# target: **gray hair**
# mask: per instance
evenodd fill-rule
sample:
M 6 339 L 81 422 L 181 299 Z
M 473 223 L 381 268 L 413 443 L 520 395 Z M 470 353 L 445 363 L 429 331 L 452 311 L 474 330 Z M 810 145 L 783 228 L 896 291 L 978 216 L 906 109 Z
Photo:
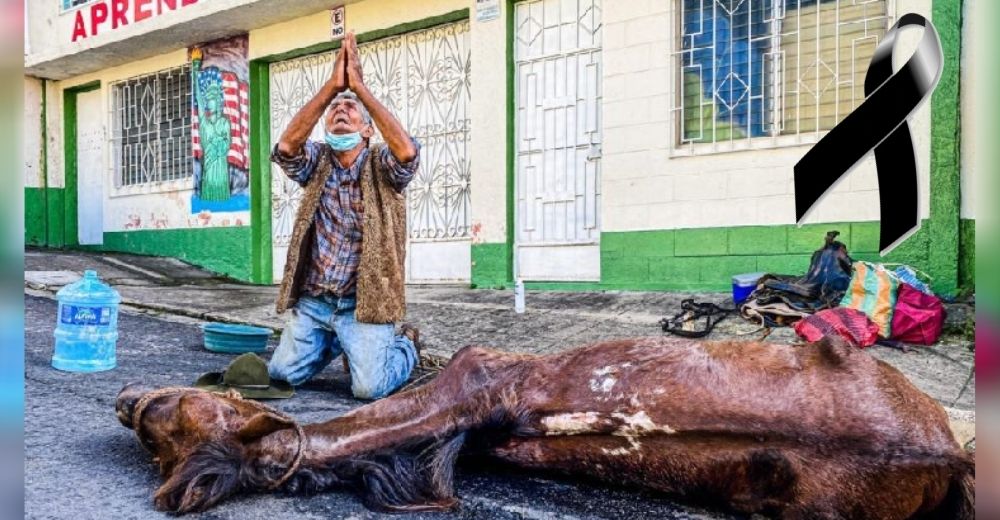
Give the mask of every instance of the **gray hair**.
M 335 102 L 342 99 L 349 99 L 355 102 L 362 117 L 363 122 L 367 124 L 372 124 L 372 119 L 367 109 L 354 92 L 348 89 L 337 94 L 328 107 L 327 111 L 332 107 Z

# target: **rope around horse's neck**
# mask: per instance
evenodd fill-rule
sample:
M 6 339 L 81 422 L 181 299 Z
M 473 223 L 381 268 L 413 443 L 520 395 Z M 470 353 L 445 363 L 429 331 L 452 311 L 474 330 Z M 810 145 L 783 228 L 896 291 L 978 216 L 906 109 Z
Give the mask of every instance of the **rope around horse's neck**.
M 285 484 L 300 467 L 304 454 L 303 446 L 305 437 L 302 427 L 288 415 L 262 403 L 256 401 L 244 399 L 238 392 L 233 390 L 221 395 L 242 401 L 260 411 L 274 415 L 293 424 L 297 437 L 297 444 L 296 453 L 292 462 L 281 477 L 268 486 L 268 490 L 275 490 Z M 141 445 L 148 451 L 155 454 L 154 450 L 148 445 L 142 436 L 140 428 L 142 415 L 149 404 L 158 398 L 183 392 L 189 393 L 193 392 L 212 393 L 205 390 L 187 387 L 167 387 L 148 392 L 139 399 L 135 406 L 132 417 L 132 426 Z

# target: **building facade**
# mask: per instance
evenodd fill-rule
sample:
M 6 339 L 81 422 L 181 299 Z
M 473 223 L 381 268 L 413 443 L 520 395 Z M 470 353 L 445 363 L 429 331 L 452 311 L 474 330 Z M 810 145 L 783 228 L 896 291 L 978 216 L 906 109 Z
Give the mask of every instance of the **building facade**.
M 423 0 L 351 0 L 335 14 L 324 0 L 47 0 L 28 4 L 25 67 L 25 243 L 34 245 L 174 256 L 242 280 L 264 284 L 278 282 L 301 190 L 268 161 L 270 149 L 289 120 L 329 76 L 341 24 L 357 33 L 366 82 L 422 144 L 421 171 L 407 190 L 409 235 L 406 279 L 412 283 L 463 283 L 481 287 L 506 287 L 519 277 L 538 289 L 715 290 L 727 288 L 732 274 L 760 271 L 803 274 L 827 230 L 837 229 L 855 258 L 907 263 L 932 275 L 937 289 L 949 295 L 973 284 L 975 216 L 971 195 L 975 168 L 962 154 L 964 121 L 975 117 L 962 48 L 976 26 L 967 14 L 974 0 Z M 793 166 L 817 140 L 863 100 L 864 74 L 876 45 L 901 13 L 916 12 L 935 22 L 945 55 L 945 70 L 936 91 L 910 118 L 919 177 L 921 229 L 884 258 L 878 256 L 879 191 L 873 157 L 868 157 L 834 188 L 800 227 L 795 224 Z

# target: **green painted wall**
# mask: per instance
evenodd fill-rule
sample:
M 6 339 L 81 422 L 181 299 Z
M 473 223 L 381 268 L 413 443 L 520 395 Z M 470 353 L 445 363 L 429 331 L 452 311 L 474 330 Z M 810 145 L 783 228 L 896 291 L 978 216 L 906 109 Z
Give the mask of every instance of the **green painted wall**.
M 46 190 L 43 188 L 30 188 L 26 187 L 24 190 L 24 224 L 25 232 L 24 241 L 25 245 L 32 245 L 36 246 L 45 245 L 47 237 L 46 214 Z
M 66 225 L 64 216 L 65 210 L 65 190 L 60 188 L 49 188 L 47 191 L 47 206 L 46 210 L 47 216 L 47 245 L 53 247 L 63 247 L 66 243 L 65 235 L 66 233 Z
M 65 190 L 61 188 L 26 188 L 24 190 L 24 211 L 25 245 L 38 246 L 62 247 L 66 244 L 65 235 Z
M 887 262 L 902 262 L 926 270 L 929 253 L 928 242 L 916 236 L 884 258 L 878 256 L 878 222 L 806 225 L 800 228 L 795 226 L 765 226 L 603 233 L 601 238 L 602 274 L 600 286 L 610 289 L 726 291 L 731 287 L 731 275 L 757 271 L 784 274 L 804 274 L 808 268 L 812 253 L 823 245 L 826 232 L 830 230 L 841 231 L 838 239 L 846 244 L 853 258 Z
M 960 289 L 964 291 L 975 292 L 975 266 L 976 238 L 975 234 L 976 223 L 975 219 L 961 219 L 960 224 L 960 233 L 959 240 L 960 248 L 958 272 Z
M 238 227 L 220 227 L 104 232 L 104 244 L 99 246 L 76 246 L 80 249 L 91 251 L 110 251 L 149 255 L 174 257 L 239 280 L 251 281 L 252 264 L 251 259 L 251 229 L 248 225 Z
M 471 245 L 472 268 L 471 273 L 471 285 L 475 288 L 503 288 L 511 285 L 511 255 L 509 246 L 505 243 L 481 243 Z
M 944 57 L 943 72 L 931 99 L 931 125 L 930 215 L 929 222 L 921 232 L 930 236 L 935 246 L 930 250 L 928 271 L 936 273 L 933 285 L 934 290 L 942 294 L 953 294 L 957 292 L 959 281 L 959 260 L 960 164 L 960 72 L 962 9 L 962 0 L 933 0 L 932 20 L 938 32 Z
M 793 225 L 781 226 L 759 226 L 601 233 L 601 282 L 595 283 L 528 282 L 527 286 L 536 289 L 585 290 L 646 290 L 727 291 L 731 287 L 731 275 L 758 271 L 785 274 L 804 274 L 808 268 L 812 253 L 823 245 L 826 232 L 830 230 L 841 231 L 838 239 L 846 244 L 853 258 L 873 261 L 906 263 L 935 276 L 941 274 L 933 270 L 927 232 L 918 233 L 885 257 L 879 257 L 878 250 L 879 226 L 877 222 L 806 225 L 800 228 Z M 476 244 L 472 248 L 472 282 L 474 287 L 489 288 L 509 287 L 511 283 L 509 249 L 505 243 Z
M 25 245 L 56 248 L 68 247 L 80 250 L 125 252 L 139 254 L 175 257 L 242 281 L 252 281 L 251 230 L 249 226 L 126 231 L 104 233 L 104 244 L 99 246 L 83 246 L 68 244 L 65 238 L 66 207 L 64 189 L 58 188 L 25 188 Z

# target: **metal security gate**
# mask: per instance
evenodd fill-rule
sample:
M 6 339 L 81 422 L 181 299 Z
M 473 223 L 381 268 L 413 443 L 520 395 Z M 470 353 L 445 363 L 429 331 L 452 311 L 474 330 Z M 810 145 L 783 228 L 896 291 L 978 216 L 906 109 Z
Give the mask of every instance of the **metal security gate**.
M 324 53 L 270 64 L 270 143 L 277 143 L 282 133 L 294 115 L 320 88 L 331 75 L 333 53 Z M 276 284 L 281 281 L 296 214 L 302 195 L 302 190 L 297 183 L 290 181 L 276 164 L 270 163 L 271 171 L 273 280 Z M 322 123 L 316 125 L 310 138 L 317 141 L 323 141 Z
M 462 21 L 360 45 L 359 50 L 368 87 L 422 144 L 420 170 L 407 189 L 409 243 L 406 268 L 407 281 L 417 283 L 460 282 L 469 281 L 471 265 L 469 213 L 471 170 L 469 160 L 470 121 L 468 117 L 470 69 L 469 21 Z M 291 118 L 317 91 L 330 75 L 334 54 L 330 52 L 276 63 L 270 66 L 271 142 L 276 143 Z M 272 225 L 274 280 L 281 279 L 295 215 L 301 196 L 301 187 L 287 179 L 278 167 L 272 164 Z M 319 123 L 310 138 L 322 141 L 323 130 Z
M 599 187 L 601 144 L 601 23 L 600 0 L 535 0 L 518 3 L 515 7 L 516 112 L 516 245 L 517 277 L 527 280 L 591 281 L 600 280 L 600 191 Z

